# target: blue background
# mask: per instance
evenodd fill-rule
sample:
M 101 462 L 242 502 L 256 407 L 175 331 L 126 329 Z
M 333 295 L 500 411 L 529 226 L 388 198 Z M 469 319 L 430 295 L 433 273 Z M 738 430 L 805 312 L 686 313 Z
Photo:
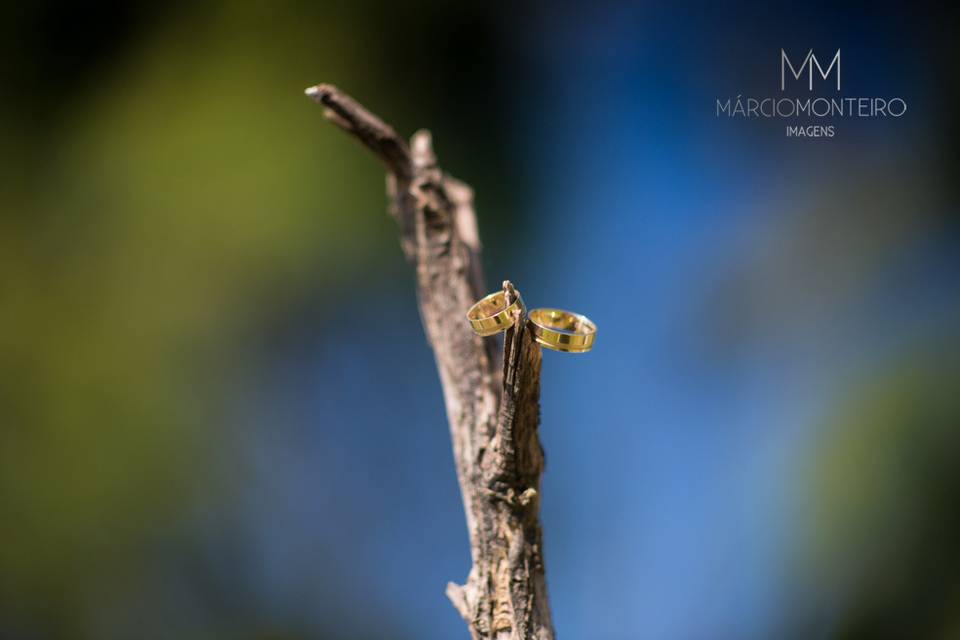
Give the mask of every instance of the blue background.
M 336 83 L 406 133 L 429 126 L 443 168 L 474 186 L 489 283 L 512 279 L 530 305 L 570 308 L 589 315 L 600 326 L 596 348 L 587 356 L 544 355 L 541 437 L 547 453 L 542 512 L 551 605 L 560 638 L 686 639 L 950 637 L 960 626 L 956 498 L 956 370 L 960 308 L 954 14 L 901 6 L 760 3 L 693 7 L 615 2 L 473 7 L 285 2 L 236 4 L 219 1 L 192 5 L 17 8 L 7 52 L 10 94 L 2 108 L 5 179 L 0 273 L 6 284 L 0 503 L 0 638 L 460 638 L 468 633 L 443 594 L 447 581 L 463 582 L 470 568 L 469 551 L 438 379 L 419 323 L 412 282 L 385 210 L 381 169 L 367 153 L 329 125 L 301 90 L 320 81 Z M 834 119 L 834 138 L 787 139 L 784 120 L 718 118 L 716 99 L 779 96 L 780 48 L 796 58 L 842 50 L 843 97 L 903 97 L 909 109 L 903 118 Z

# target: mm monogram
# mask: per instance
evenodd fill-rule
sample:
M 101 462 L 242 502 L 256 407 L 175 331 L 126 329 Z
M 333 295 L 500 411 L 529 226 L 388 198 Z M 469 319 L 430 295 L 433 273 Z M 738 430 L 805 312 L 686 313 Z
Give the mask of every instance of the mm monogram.
M 781 48 L 781 91 L 785 91 L 785 81 L 788 69 L 795 80 L 800 80 L 806 68 L 808 75 L 808 90 L 813 91 L 814 73 L 814 68 L 822 79 L 826 80 L 834 68 L 836 68 L 836 90 L 840 91 L 841 84 L 840 69 L 840 52 L 839 48 L 825 71 L 811 49 L 809 50 L 798 70 L 794 67 L 785 51 Z

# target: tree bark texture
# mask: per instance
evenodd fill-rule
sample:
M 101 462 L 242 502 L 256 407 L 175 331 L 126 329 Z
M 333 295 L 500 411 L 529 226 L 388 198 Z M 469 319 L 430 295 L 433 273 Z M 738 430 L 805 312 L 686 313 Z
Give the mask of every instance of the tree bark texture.
M 447 595 L 467 623 L 473 640 L 553 640 L 554 634 L 547 598 L 539 508 L 544 458 L 538 435 L 541 354 L 521 310 L 514 326 L 504 334 L 502 354 L 495 339 L 475 336 L 465 318 L 468 308 L 487 293 L 483 280 L 480 242 L 471 188 L 440 170 L 428 131 L 416 131 L 408 145 L 393 129 L 336 87 L 320 85 L 307 89 L 307 95 L 325 107 L 325 117 L 364 143 L 386 166 L 390 212 L 398 224 L 403 252 L 416 269 L 416 286 L 423 327 L 434 354 L 443 390 L 458 478 L 468 526 L 473 566 L 464 585 L 448 584 Z M 502 283 L 508 298 L 517 294 L 509 280 Z

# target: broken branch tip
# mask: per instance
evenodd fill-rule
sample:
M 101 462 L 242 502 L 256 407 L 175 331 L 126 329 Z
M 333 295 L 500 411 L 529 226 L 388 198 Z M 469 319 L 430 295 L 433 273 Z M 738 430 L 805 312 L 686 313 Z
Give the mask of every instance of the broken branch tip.
M 304 90 L 304 94 L 308 97 L 319 103 L 337 91 L 333 85 L 323 83 L 309 87 Z

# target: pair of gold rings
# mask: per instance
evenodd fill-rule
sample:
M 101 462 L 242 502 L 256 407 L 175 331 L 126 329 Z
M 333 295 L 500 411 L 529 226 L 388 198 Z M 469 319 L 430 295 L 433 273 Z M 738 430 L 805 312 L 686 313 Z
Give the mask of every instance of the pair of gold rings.
M 553 350 L 572 353 L 584 353 L 590 351 L 594 343 L 596 332 L 596 325 L 585 316 L 565 310 L 545 308 L 537 308 L 527 314 L 536 343 Z M 505 292 L 499 291 L 485 297 L 472 306 L 467 314 L 467 319 L 475 333 L 481 336 L 492 336 L 513 326 L 517 318 L 522 317 L 525 307 L 518 291 L 515 299 L 508 305 Z

